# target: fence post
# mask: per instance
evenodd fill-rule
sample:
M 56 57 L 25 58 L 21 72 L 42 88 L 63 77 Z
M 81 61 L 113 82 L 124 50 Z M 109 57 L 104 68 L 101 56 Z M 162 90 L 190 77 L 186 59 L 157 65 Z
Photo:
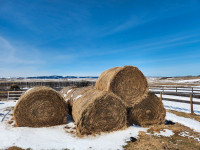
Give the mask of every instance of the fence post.
M 190 100 L 191 110 L 191 114 L 193 114 L 193 96 L 194 95 L 190 94 Z
M 177 96 L 177 92 L 178 90 L 176 86 L 176 88 L 176 94 Z
M 193 86 L 192 88 L 192 95 L 193 93 Z
M 164 87 L 162 87 L 162 90 L 164 94 Z
M 160 101 L 162 101 L 162 92 L 160 92 Z
M 9 92 L 8 90 L 7 100 L 9 100 Z

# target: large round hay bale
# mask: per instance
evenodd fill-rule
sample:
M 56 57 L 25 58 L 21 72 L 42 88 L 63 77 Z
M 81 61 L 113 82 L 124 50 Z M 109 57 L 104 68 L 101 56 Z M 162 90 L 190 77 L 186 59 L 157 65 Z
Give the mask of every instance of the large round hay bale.
M 144 127 L 147 126 L 157 124 L 161 124 L 165 122 L 166 111 L 162 102 L 155 94 L 151 93 L 149 93 L 147 97 L 143 99 L 140 103 L 136 104 L 134 107 L 129 110 L 128 115 L 128 121 L 130 124 L 134 124 L 139 125 Z
M 82 135 L 86 134 L 86 135 L 99 133 L 102 132 L 109 132 L 125 128 L 127 124 L 126 106 L 125 108 L 125 106 L 119 97 L 112 93 L 111 92 L 101 91 L 94 89 L 90 89 L 84 94 L 80 97 L 75 100 L 73 104 L 72 113 L 76 125 L 77 133 L 78 135 Z
M 12 84 L 11 86 L 10 84 L 9 91 L 19 91 L 20 89 L 19 85 L 15 84 Z
M 95 85 L 95 88 L 100 90 L 109 91 L 110 91 L 117 95 L 123 100 L 127 107 L 131 107 L 138 103 L 143 98 L 147 95 L 148 91 L 148 84 L 146 78 L 143 74 L 137 67 L 131 66 L 125 66 L 123 67 L 118 67 L 112 68 L 103 72 L 98 79 Z
M 66 103 L 63 98 L 59 93 L 52 89 L 48 87 L 40 86 L 42 87 L 36 87 L 29 90 L 21 96 L 14 109 L 14 118 L 16 125 L 16 126 L 27 127 L 41 127 L 52 126 L 56 125 L 63 124 L 68 111 L 66 107 Z

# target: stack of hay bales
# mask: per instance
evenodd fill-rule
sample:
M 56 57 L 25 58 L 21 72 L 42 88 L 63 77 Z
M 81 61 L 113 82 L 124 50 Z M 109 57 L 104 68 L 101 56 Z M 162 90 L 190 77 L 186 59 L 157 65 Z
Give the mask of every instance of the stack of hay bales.
M 36 87 L 29 90 L 22 95 L 18 101 L 14 109 L 14 118 L 16 126 L 25 127 L 42 127 L 58 125 L 63 124 L 65 120 L 66 114 L 67 116 L 68 111 L 66 107 L 66 103 L 61 95 L 54 90 L 48 87 L 42 87 Z
M 166 112 L 164 107 L 162 101 L 160 101 L 156 95 L 148 93 L 148 84 L 146 79 L 142 72 L 136 67 L 132 66 L 126 66 L 122 67 L 118 67 L 112 68 L 103 72 L 98 79 L 96 83 L 95 88 L 100 90 L 112 92 L 120 97 L 126 105 L 127 109 L 128 121 L 131 124 L 136 124 L 141 126 L 145 126 L 164 123 L 165 119 Z
M 63 89 L 58 93 L 53 89 L 46 87 L 36 87 L 28 91 L 22 95 L 14 109 L 14 119 L 17 126 L 42 127 L 63 124 L 65 118 L 68 113 L 72 115 L 76 125 L 77 134 L 80 136 L 94 134 L 102 132 L 109 132 L 126 128 L 128 123 L 131 124 L 136 124 L 141 126 L 145 126 L 164 123 L 166 112 L 162 103 L 154 94 L 148 93 L 148 84 L 146 79 L 142 72 L 137 67 L 131 66 L 125 66 L 123 67 L 118 67 L 112 68 L 103 72 L 98 79 L 94 87 L 91 86 L 87 87 L 78 87 L 70 86 Z
M 82 87 L 84 88 L 70 87 L 64 88 L 61 92 L 72 109 L 72 115 L 75 122 L 78 135 L 93 134 L 103 132 L 108 132 L 117 130 L 122 129 L 127 127 L 127 120 L 129 124 L 135 124 L 145 126 L 156 124 L 164 123 L 164 120 L 166 112 L 161 101 L 154 95 L 149 93 L 148 84 L 146 79 L 142 72 L 136 67 L 132 66 L 125 66 L 123 67 L 118 67 L 112 68 L 103 72 L 98 79 L 94 87 Z

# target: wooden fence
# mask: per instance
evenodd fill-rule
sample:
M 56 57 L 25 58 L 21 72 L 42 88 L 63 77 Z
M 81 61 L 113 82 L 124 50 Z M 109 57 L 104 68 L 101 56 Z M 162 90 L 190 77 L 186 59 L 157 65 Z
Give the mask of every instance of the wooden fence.
M 200 98 L 200 92 L 200 87 L 184 87 L 166 86 L 151 86 L 150 88 L 150 92 L 157 94 L 161 94 L 160 95 L 161 100 L 171 101 L 175 102 L 186 103 L 191 104 L 191 113 L 193 113 L 193 104 L 200 105 L 200 100 L 198 101 L 193 101 L 193 97 L 194 98 Z M 25 89 L 21 91 L 0 91 L 0 98 L 3 98 L 9 100 L 17 100 L 25 90 L 30 88 L 36 86 L 48 86 L 53 88 L 59 91 L 61 89 L 64 87 L 69 86 L 83 86 L 94 85 L 95 83 L 95 81 L 55 81 L 51 82 L 9 82 L 9 85 L 6 81 L 6 83 L 0 83 L 0 87 L 3 87 L 8 89 L 9 86 L 13 84 L 17 84 L 19 85 L 21 89 Z M 171 98 L 162 98 L 163 93 L 165 95 L 184 96 L 188 97 L 188 101 L 179 99 Z
M 178 86 L 180 87 L 176 86 L 177 87 L 173 86 L 151 86 L 150 89 L 150 91 L 156 94 L 159 94 L 161 92 L 164 94 L 169 95 L 184 96 L 188 97 L 192 94 L 194 98 L 200 98 L 200 87 L 196 87 L 186 86 L 182 87 L 184 86 Z
M 160 96 L 159 96 L 161 100 L 171 101 L 174 102 L 185 103 L 190 104 L 190 106 L 191 114 L 195 113 L 193 111 L 193 104 L 200 105 L 200 91 L 200 87 L 182 87 L 166 86 L 151 86 L 150 88 L 150 92 L 157 94 L 160 94 Z M 173 98 L 163 98 L 163 93 L 164 95 L 168 95 L 181 96 L 188 97 L 188 100 L 185 100 Z M 193 98 L 195 98 L 199 99 L 199 101 L 193 101 Z

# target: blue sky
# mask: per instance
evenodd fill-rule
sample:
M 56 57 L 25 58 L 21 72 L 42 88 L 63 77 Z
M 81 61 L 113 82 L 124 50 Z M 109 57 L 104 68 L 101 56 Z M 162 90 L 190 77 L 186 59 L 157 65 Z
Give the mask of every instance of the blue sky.
M 132 65 L 137 67 L 147 76 L 167 76 L 200 75 L 200 0 L 164 0 L 145 0 L 103 0 L 99 1 L 95 0 L 11 0 L 0 0 L 0 76 L 27 76 L 50 75 L 98 75 L 105 70 L 117 66 Z

